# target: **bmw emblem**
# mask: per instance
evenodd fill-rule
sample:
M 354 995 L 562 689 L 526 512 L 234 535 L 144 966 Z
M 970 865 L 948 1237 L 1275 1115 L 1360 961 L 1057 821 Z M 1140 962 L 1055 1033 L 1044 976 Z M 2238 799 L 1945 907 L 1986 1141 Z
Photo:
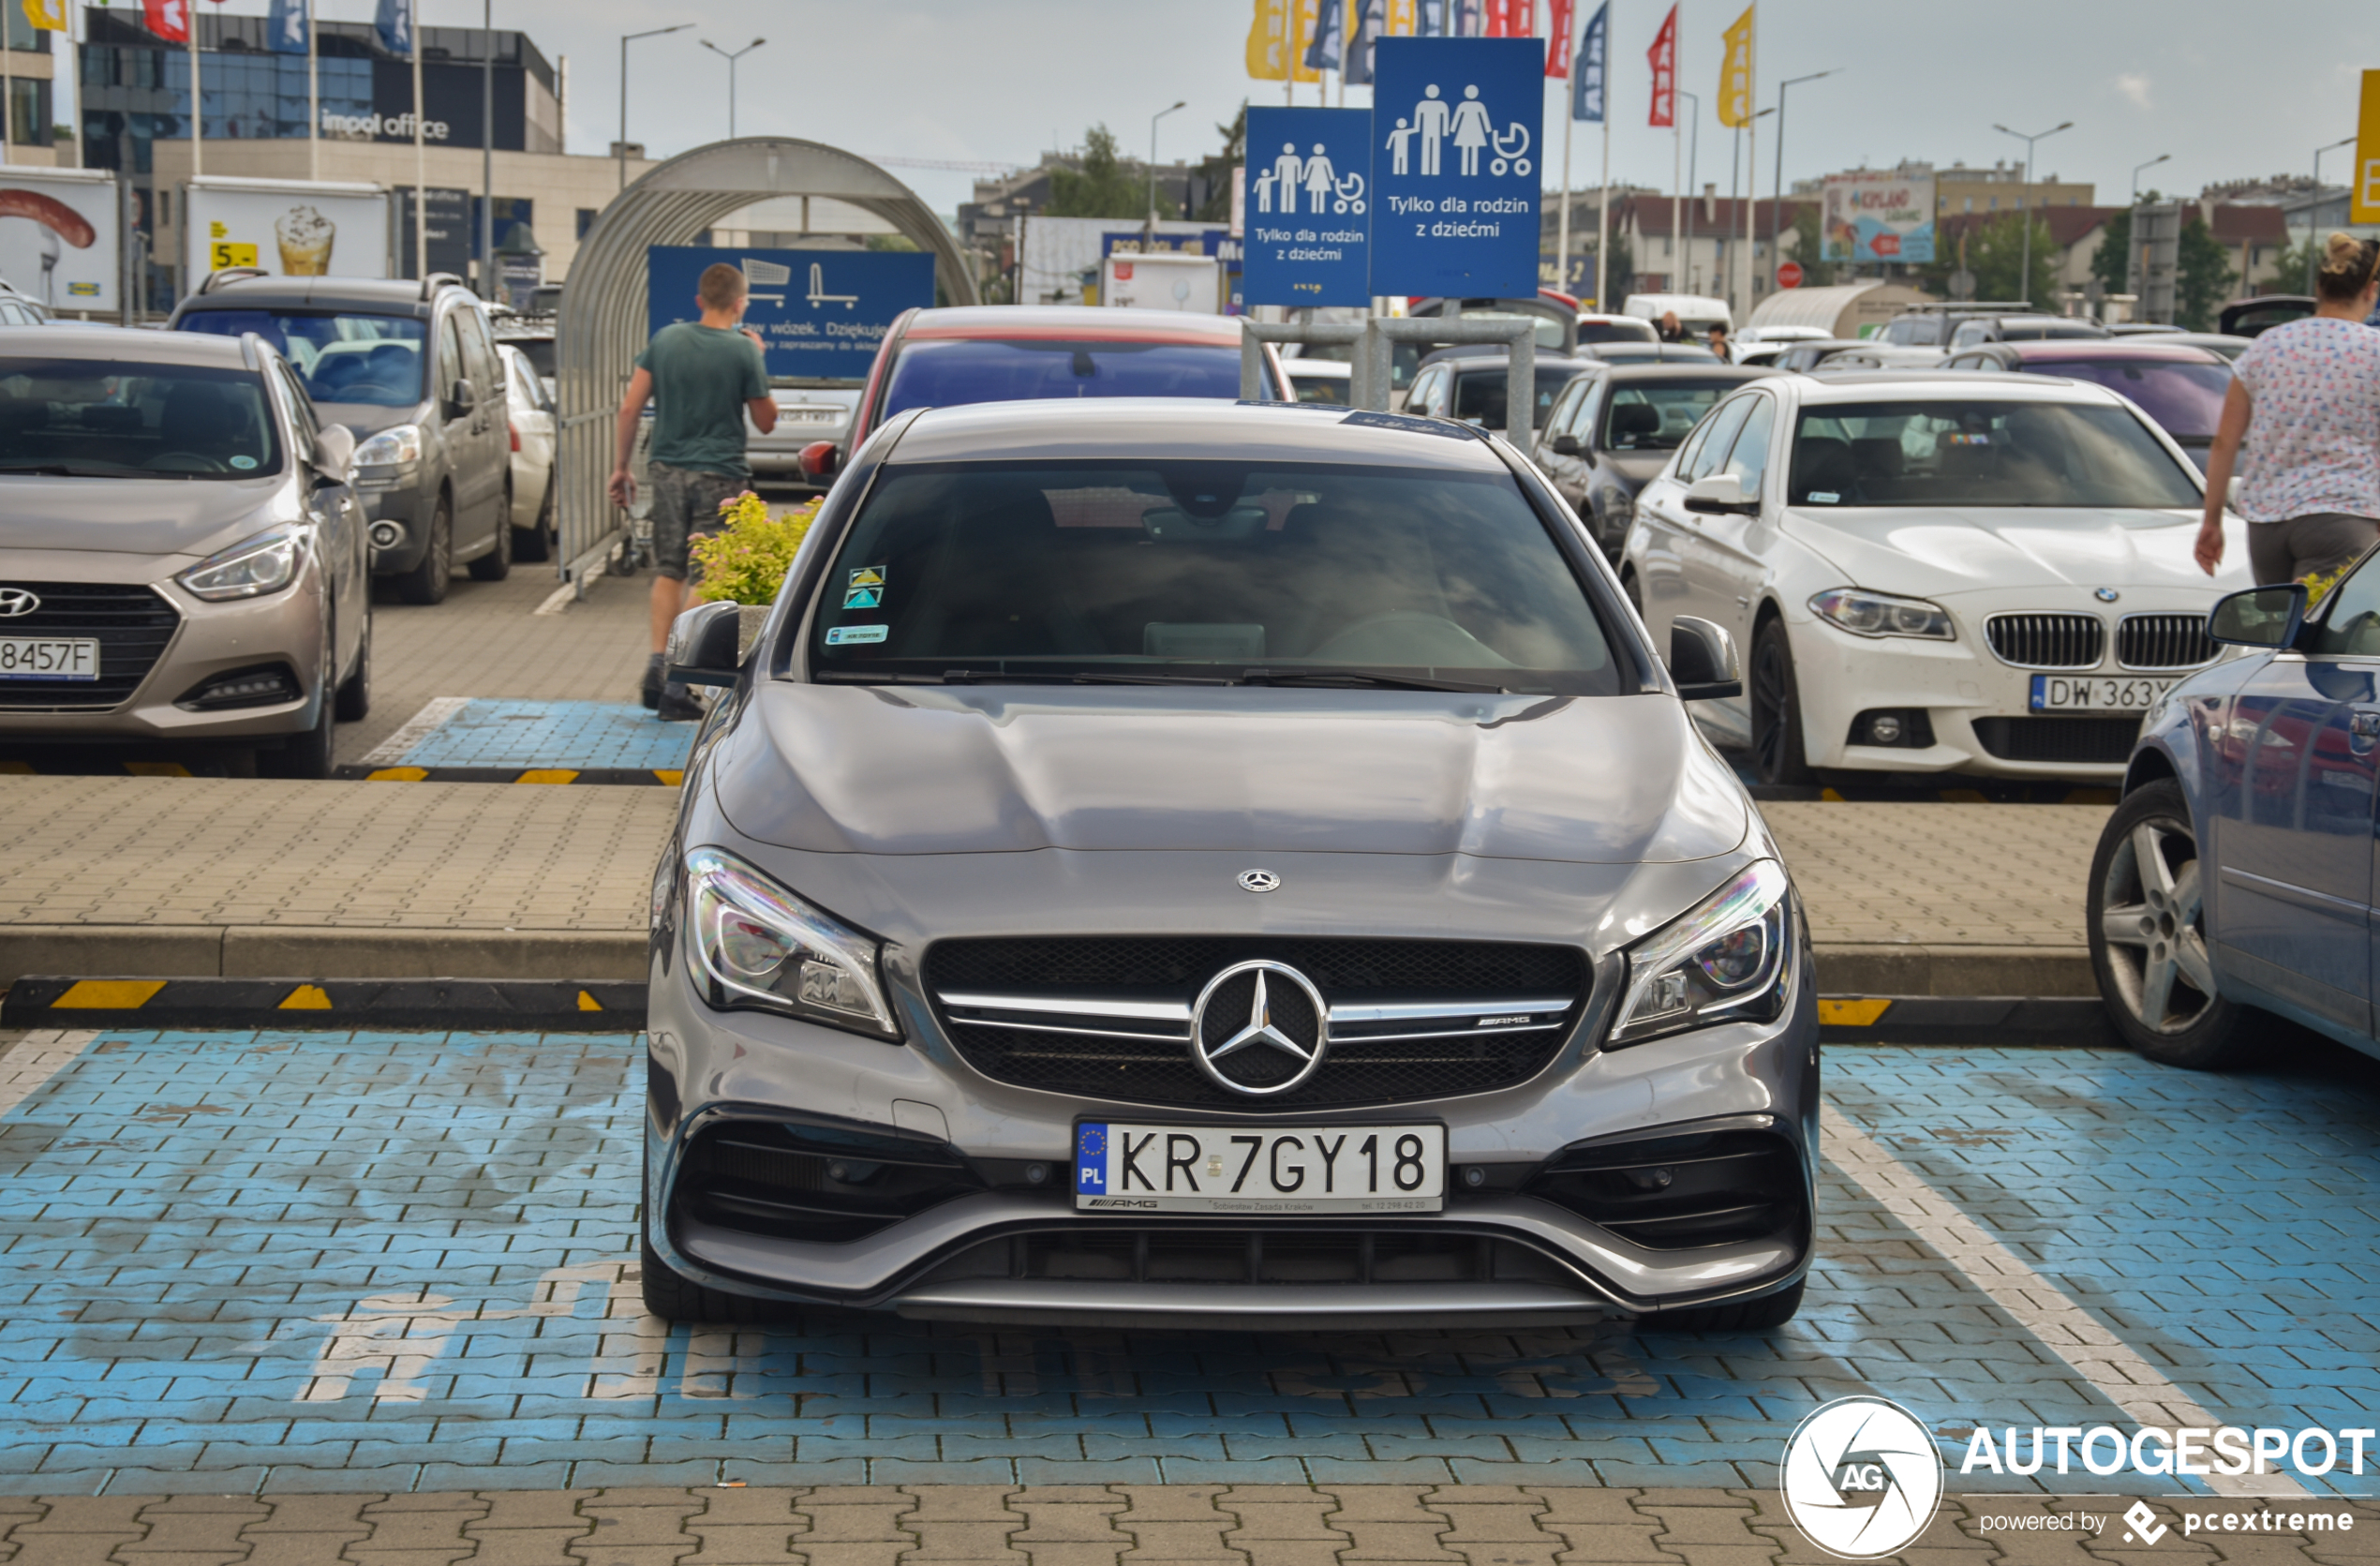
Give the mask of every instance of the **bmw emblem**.
M 2113 604 L 2119 601 L 2120 595 L 2118 589 L 2104 587 L 2094 590 L 2094 597 L 2100 602 L 2105 604 Z
M 1237 883 L 1243 890 L 1253 893 L 1268 893 L 1276 889 L 1282 885 L 1282 878 L 1274 872 L 1261 869 L 1253 869 L 1239 873 Z

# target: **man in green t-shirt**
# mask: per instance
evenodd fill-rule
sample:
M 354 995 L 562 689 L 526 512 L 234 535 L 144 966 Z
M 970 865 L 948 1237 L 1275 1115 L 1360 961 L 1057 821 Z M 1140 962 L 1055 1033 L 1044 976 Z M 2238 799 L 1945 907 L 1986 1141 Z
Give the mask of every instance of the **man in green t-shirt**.
M 618 414 L 610 498 L 623 508 L 632 503 L 637 490 L 630 461 L 647 400 L 658 398 L 648 458 L 657 573 L 651 594 L 651 653 L 643 684 L 642 700 L 665 719 L 693 718 L 701 711 L 682 686 L 662 687 L 662 657 L 668 631 L 676 616 L 701 600 L 699 566 L 690 566 L 690 540 L 721 529 L 720 505 L 750 487 L 751 470 L 745 455 L 745 414 L 765 434 L 773 429 L 777 412 L 765 375 L 761 338 L 740 323 L 747 304 L 748 283 L 739 268 L 721 262 L 706 268 L 696 287 L 700 321 L 662 327 L 637 361 Z

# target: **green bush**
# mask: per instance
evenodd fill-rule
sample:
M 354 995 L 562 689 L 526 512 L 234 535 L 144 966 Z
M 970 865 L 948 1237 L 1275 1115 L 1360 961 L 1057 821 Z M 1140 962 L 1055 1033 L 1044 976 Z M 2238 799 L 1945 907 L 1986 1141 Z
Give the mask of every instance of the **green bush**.
M 785 579 L 801 541 L 808 530 L 820 502 L 816 500 L 781 513 L 772 514 L 764 499 L 748 490 L 721 504 L 721 513 L 726 523 L 723 531 L 692 541 L 689 553 L 702 568 L 701 591 L 705 600 L 759 605 L 773 603 Z

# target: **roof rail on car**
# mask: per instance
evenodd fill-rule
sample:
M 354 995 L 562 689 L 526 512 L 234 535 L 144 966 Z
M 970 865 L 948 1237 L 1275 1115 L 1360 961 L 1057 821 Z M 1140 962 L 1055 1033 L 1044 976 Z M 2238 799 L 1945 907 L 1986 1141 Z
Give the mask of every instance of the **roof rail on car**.
M 260 267 L 245 266 L 227 268 L 210 272 L 201 284 L 198 292 L 204 294 L 229 283 L 251 277 L 267 277 L 273 275 Z

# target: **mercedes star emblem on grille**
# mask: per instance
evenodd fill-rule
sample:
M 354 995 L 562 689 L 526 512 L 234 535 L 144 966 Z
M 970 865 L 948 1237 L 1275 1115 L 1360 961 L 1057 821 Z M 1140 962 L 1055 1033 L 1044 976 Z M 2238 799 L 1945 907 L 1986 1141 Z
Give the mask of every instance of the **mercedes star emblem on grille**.
M 1195 1061 L 1212 1081 L 1232 1092 L 1257 1096 L 1278 1095 L 1301 1085 L 1321 1066 L 1329 1046 L 1328 1008 L 1315 986 L 1298 970 L 1272 961 L 1254 960 L 1235 963 L 1218 972 L 1201 992 L 1192 1011 L 1190 1043 Z
M 2104 587 L 2094 590 L 2094 598 L 2103 603 L 2112 604 L 2119 601 L 2120 595 L 2118 589 Z
M 39 609 L 41 600 L 29 589 L 9 587 L 0 587 L 0 617 L 15 618 L 30 614 Z
M 1277 889 L 1282 884 L 1282 878 L 1274 872 L 1260 869 L 1253 869 L 1242 872 L 1237 878 L 1237 883 L 1242 889 L 1252 893 L 1266 893 Z

